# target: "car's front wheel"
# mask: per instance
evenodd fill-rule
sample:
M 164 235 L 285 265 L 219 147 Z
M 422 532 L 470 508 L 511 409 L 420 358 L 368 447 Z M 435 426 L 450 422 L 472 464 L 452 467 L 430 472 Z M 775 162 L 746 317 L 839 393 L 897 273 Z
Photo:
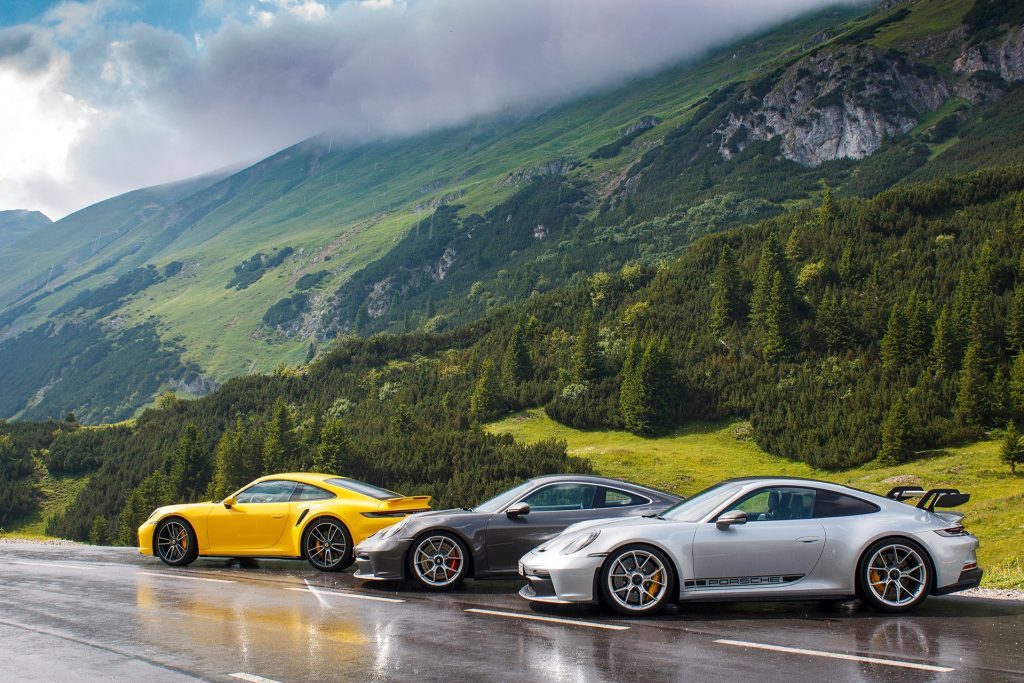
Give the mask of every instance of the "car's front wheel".
M 342 571 L 350 566 L 354 561 L 353 557 L 351 536 L 345 526 L 338 520 L 331 518 L 321 518 L 315 520 L 308 525 L 303 535 L 303 551 L 306 558 L 313 567 L 321 571 L 332 572 Z
M 409 568 L 411 576 L 423 588 L 434 591 L 456 588 L 466 576 L 468 565 L 468 551 L 464 543 L 455 535 L 445 532 L 436 532 L 427 534 L 415 541 L 409 555 Z
M 645 545 L 630 545 L 618 549 L 609 556 L 602 568 L 600 577 L 601 591 L 604 602 L 622 615 L 641 616 L 652 614 L 662 609 L 671 597 L 671 589 L 674 584 L 674 575 L 671 563 L 661 550 Z
M 182 518 L 173 517 L 162 521 L 157 528 L 155 534 L 156 539 L 157 555 L 165 564 L 177 567 L 186 566 L 194 562 L 198 555 L 198 545 L 196 535 L 190 524 Z
M 864 554 L 858 568 L 857 584 L 859 596 L 868 604 L 881 611 L 897 613 L 909 611 L 917 607 L 927 598 L 932 580 L 931 567 L 924 549 L 915 542 L 905 539 L 883 539 L 870 547 Z

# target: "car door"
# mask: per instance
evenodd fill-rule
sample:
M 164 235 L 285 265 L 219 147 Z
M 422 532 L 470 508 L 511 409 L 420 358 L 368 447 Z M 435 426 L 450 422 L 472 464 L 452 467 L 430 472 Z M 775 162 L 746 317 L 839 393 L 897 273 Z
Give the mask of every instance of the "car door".
M 504 511 L 496 512 L 488 522 L 486 533 L 486 543 L 487 571 L 494 573 L 515 573 L 520 558 L 532 549 L 552 538 L 571 524 L 607 515 L 593 508 L 596 485 L 589 483 L 568 482 L 547 484 L 529 493 L 508 507 L 521 503 L 527 503 L 531 510 L 526 514 L 510 516 Z
M 269 480 L 254 484 L 237 494 L 235 504 L 229 508 L 221 506 L 215 507 L 208 517 L 208 530 L 211 553 L 239 552 L 244 553 L 253 552 L 269 548 L 275 545 L 281 537 L 289 519 L 292 506 L 290 499 L 296 482 L 284 480 Z
M 801 487 L 766 487 L 749 493 L 721 512 L 740 510 L 747 514 L 747 522 L 720 529 L 714 521 L 699 524 L 692 541 L 693 575 L 697 589 L 777 587 L 798 580 L 811 572 L 821 556 L 825 543 L 825 530 L 821 522 L 813 518 L 815 490 Z

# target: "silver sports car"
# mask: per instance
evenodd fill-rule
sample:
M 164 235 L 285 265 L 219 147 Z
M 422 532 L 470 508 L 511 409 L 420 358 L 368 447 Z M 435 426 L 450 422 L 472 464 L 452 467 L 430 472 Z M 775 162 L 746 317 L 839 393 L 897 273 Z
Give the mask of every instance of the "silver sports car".
M 962 527 L 963 514 L 934 511 L 936 507 L 952 507 L 966 502 L 970 495 L 951 489 L 895 488 L 885 497 L 826 482 L 789 478 L 749 478 L 722 482 L 655 516 L 578 523 L 522 557 L 518 571 L 530 582 L 519 593 L 529 600 L 554 603 L 603 603 L 626 615 L 652 614 L 670 601 L 804 599 L 859 597 L 881 611 L 900 612 L 916 608 L 930 594 L 942 595 L 979 585 L 982 574 L 976 559 L 977 539 Z M 918 499 L 916 507 L 903 501 Z

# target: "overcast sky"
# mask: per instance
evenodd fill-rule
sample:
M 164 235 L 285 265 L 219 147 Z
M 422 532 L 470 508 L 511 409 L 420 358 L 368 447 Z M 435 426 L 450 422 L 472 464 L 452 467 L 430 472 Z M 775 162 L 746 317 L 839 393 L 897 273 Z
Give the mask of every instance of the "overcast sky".
M 94 0 L 86 2 L 0 0 L 0 209 L 39 209 L 53 218 L 130 189 L 183 178 L 262 157 L 319 132 L 334 131 L 337 140 L 355 141 L 411 134 L 497 112 L 526 112 L 606 87 L 702 53 L 715 46 L 832 3 L 825 0 L 317 0 Z

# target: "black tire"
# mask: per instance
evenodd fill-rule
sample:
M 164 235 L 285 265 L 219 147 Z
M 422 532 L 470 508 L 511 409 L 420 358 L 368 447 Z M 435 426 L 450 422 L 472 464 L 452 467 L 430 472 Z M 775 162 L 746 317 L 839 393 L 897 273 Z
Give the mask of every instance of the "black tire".
M 599 579 L 602 603 L 613 609 L 621 615 L 632 616 L 647 616 L 660 611 L 671 599 L 676 580 L 674 568 L 668 557 L 657 548 L 642 544 L 633 544 L 619 548 L 611 553 L 601 569 Z
M 424 534 L 415 540 L 410 547 L 407 559 L 408 573 L 418 585 L 427 590 L 434 591 L 443 591 L 457 588 L 467 576 L 471 560 L 468 549 L 463 541 L 454 534 L 442 531 L 437 531 Z
M 891 613 L 904 613 L 915 609 L 927 599 L 933 585 L 934 575 L 930 557 L 920 544 L 905 538 L 887 538 L 872 544 L 864 553 L 858 563 L 856 582 L 857 593 L 863 602 L 879 611 Z
M 154 532 L 154 543 L 157 557 L 167 565 L 175 567 L 181 567 L 186 566 L 194 562 L 198 556 L 199 549 L 196 535 L 191 525 L 185 520 L 179 517 L 172 517 L 161 521 Z
M 340 572 L 353 564 L 353 545 L 350 533 L 342 522 L 332 517 L 320 517 L 311 521 L 304 530 L 302 538 L 302 547 L 303 555 L 314 568 L 326 572 Z

